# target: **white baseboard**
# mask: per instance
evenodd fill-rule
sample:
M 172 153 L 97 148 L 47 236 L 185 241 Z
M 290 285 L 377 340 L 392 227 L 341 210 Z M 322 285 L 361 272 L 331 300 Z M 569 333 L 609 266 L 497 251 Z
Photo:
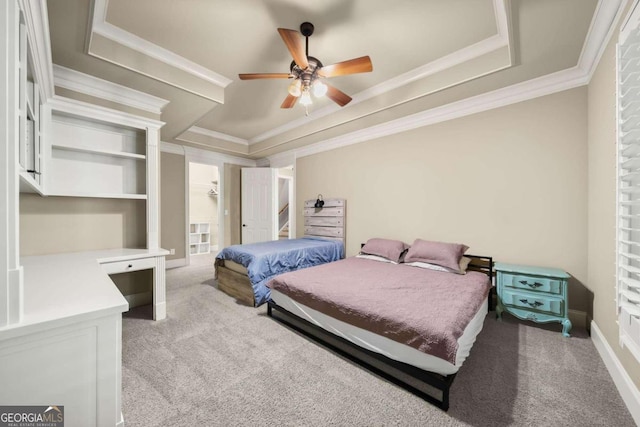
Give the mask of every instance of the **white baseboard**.
M 165 269 L 169 269 L 186 266 L 187 264 L 186 258 L 183 258 L 179 259 L 165 260 Z
M 602 334 L 595 321 L 591 321 L 591 338 L 613 380 L 636 424 L 640 426 L 640 392 L 622 365 L 615 353 Z

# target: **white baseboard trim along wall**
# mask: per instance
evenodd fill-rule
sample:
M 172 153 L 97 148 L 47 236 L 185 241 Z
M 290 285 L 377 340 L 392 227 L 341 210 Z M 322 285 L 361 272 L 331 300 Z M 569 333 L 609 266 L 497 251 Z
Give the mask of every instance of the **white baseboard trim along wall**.
M 640 392 L 624 368 L 611 347 L 604 338 L 595 321 L 591 321 L 591 338 L 615 384 L 622 397 L 636 424 L 640 425 Z
M 183 258 L 179 259 L 167 260 L 165 261 L 166 269 L 168 269 L 182 267 L 187 265 L 186 258 Z

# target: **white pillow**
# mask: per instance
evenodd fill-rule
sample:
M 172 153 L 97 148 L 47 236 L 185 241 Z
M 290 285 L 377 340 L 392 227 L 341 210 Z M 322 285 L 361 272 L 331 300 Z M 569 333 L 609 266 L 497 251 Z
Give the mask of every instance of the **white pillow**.
M 367 259 L 377 261 L 389 263 L 394 264 L 398 264 L 398 263 L 387 258 L 380 256 L 368 254 L 359 254 L 355 257 L 360 258 Z
M 456 270 L 446 267 L 440 265 L 416 261 L 414 262 L 404 263 L 407 265 L 437 271 L 448 272 L 458 274 L 466 274 L 466 271 L 471 259 L 467 257 L 462 257 L 459 264 L 459 270 Z

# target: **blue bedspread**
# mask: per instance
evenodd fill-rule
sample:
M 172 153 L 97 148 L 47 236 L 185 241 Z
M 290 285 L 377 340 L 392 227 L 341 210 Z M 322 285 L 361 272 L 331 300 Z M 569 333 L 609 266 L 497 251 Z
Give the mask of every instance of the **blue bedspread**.
M 344 257 L 344 246 L 342 242 L 326 240 L 318 238 L 303 238 L 301 239 L 291 239 L 230 246 L 225 248 L 217 255 L 216 259 L 230 260 L 247 268 L 249 278 L 253 288 L 256 307 L 269 300 L 270 290 L 265 285 L 271 278 L 279 274 L 338 260 Z

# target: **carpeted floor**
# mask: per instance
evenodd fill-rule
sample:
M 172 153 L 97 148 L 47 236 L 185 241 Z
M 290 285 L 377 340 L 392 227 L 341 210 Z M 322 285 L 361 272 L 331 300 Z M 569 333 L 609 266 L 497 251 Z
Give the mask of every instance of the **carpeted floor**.
M 125 314 L 123 322 L 123 411 L 126 426 L 327 426 L 615 426 L 635 425 L 586 332 L 574 329 L 572 339 L 563 338 L 559 332 L 561 326 L 546 328 L 518 321 L 508 315 L 499 323 L 490 312 L 468 359 L 460 370 L 451 389 L 451 407 L 446 413 L 404 390 L 387 382 L 288 329 L 267 316 L 265 307 L 256 309 L 236 304 L 234 300 L 216 289 L 211 259 L 200 255 L 192 265 L 167 271 L 167 320 L 152 322 L 150 306 L 136 308 Z

